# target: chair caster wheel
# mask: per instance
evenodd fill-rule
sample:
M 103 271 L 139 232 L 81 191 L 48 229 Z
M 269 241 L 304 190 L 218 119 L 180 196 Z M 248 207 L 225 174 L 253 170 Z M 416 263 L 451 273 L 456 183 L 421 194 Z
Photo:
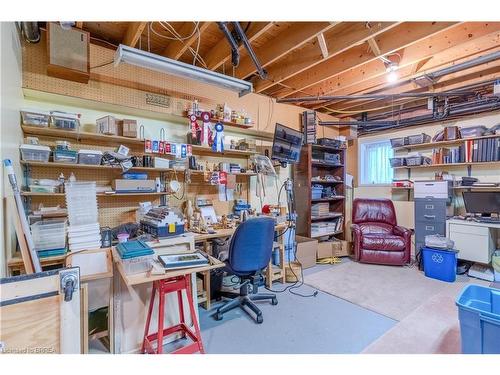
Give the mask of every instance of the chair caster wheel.
M 263 319 L 262 315 L 258 315 L 256 319 L 256 321 L 258 324 L 262 324 L 263 323 Z
M 214 316 L 215 320 L 219 321 L 223 319 L 223 315 L 219 313 L 216 313 Z
M 273 298 L 271 301 L 272 306 L 273 305 L 277 305 L 278 303 L 278 302 L 277 298 Z

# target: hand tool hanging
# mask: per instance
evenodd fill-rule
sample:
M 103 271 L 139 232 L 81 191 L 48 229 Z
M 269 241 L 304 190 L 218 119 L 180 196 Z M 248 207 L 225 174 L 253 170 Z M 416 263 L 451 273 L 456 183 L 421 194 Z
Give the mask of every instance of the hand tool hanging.
M 10 159 L 5 159 L 4 162 L 5 169 L 7 173 L 9 181 L 12 187 L 17 208 L 20 219 L 21 224 L 28 247 L 30 253 L 31 259 L 35 272 L 40 272 L 42 271 L 40 262 L 37 253 L 35 249 L 33 240 L 27 219 L 25 213 L 23 204 L 22 199 L 14 170 Z

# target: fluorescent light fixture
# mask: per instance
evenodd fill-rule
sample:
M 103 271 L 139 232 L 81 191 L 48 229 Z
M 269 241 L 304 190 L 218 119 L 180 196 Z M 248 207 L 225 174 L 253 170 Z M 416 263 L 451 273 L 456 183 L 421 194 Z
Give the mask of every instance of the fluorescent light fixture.
M 253 91 L 253 86 L 251 82 L 235 78 L 206 69 L 198 67 L 175 60 L 120 44 L 115 54 L 114 62 L 115 66 L 121 63 L 125 63 L 141 67 L 184 78 L 186 78 L 221 87 L 238 93 L 240 97 Z

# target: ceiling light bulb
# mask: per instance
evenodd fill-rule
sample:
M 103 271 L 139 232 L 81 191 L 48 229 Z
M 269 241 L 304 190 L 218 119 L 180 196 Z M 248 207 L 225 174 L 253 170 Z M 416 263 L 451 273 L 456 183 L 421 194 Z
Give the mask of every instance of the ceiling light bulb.
M 391 83 L 393 83 L 397 82 L 398 78 L 398 75 L 396 71 L 390 71 L 387 75 L 387 81 Z

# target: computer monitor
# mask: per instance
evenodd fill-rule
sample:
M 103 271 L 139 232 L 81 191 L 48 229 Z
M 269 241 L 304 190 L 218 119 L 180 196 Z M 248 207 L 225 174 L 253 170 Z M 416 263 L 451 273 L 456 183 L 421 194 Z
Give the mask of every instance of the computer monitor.
M 500 214 L 500 192 L 463 192 L 463 197 L 465 206 L 467 213 L 472 214 L 480 214 L 483 216 L 489 216 L 492 214 Z
M 290 164 L 298 163 L 300 159 L 300 153 L 303 141 L 303 133 L 278 123 L 276 123 L 272 148 L 272 154 L 271 159 L 279 161 L 281 164 L 286 165 L 286 163 L 292 163 Z

